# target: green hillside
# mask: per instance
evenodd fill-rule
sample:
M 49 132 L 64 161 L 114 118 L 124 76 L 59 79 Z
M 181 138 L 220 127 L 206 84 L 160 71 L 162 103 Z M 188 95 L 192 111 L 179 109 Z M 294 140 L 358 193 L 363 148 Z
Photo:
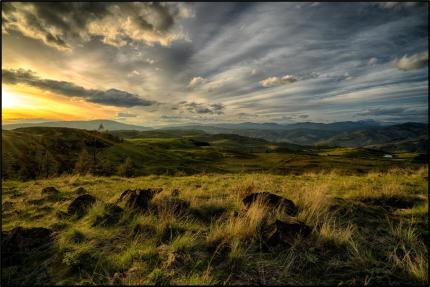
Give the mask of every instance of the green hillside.
M 151 129 L 141 126 L 133 125 L 121 123 L 116 121 L 108 120 L 90 120 L 88 121 L 58 121 L 35 123 L 8 124 L 2 125 L 2 129 L 9 130 L 21 128 L 36 127 L 55 127 L 76 128 L 90 130 L 96 130 L 102 125 L 104 129 L 109 130 L 146 130 Z
M 330 170 L 341 170 L 346 173 L 366 172 L 370 170 L 385 170 L 391 167 L 403 167 L 416 168 L 420 166 L 420 161 L 416 159 L 418 154 L 408 152 L 406 157 L 402 153 L 394 154 L 393 159 L 383 159 L 384 152 L 375 149 L 353 148 L 347 153 L 332 153 L 337 148 L 303 146 L 286 143 L 272 143 L 262 139 L 257 139 L 231 134 L 209 134 L 199 131 L 120 131 L 109 133 L 66 128 L 56 128 L 34 127 L 2 132 L 3 177 L 27 179 L 59 175 L 66 173 L 87 172 L 102 175 L 116 174 L 118 167 L 128 159 L 133 165 L 132 175 L 169 174 L 191 174 L 212 172 L 223 173 L 252 171 L 267 172 L 274 174 L 298 174 L 309 171 Z M 78 163 L 81 162 L 81 169 L 77 170 Z
M 272 143 L 262 139 L 257 139 L 231 134 L 209 134 L 199 131 L 121 131 L 109 133 L 65 128 L 51 128 L 36 127 L 18 129 L 11 131 L 3 131 L 2 137 L 3 147 L 3 177 L 27 179 L 59 175 L 65 173 L 88 172 L 101 175 L 109 175 L 116 174 L 119 165 L 129 159 L 133 166 L 132 174 L 136 176 L 155 174 L 191 174 L 212 172 L 221 173 L 256 171 L 277 174 L 298 174 L 309 171 L 330 170 L 341 170 L 346 173 L 366 172 L 370 170 L 385 170 L 391 167 L 402 167 L 417 168 L 424 162 L 417 153 L 394 153 L 392 159 L 383 158 L 384 152 L 375 149 L 357 148 L 347 148 L 347 152 L 337 152 L 341 148 L 303 146 L 286 143 Z M 76 169 L 80 163 L 82 169 Z

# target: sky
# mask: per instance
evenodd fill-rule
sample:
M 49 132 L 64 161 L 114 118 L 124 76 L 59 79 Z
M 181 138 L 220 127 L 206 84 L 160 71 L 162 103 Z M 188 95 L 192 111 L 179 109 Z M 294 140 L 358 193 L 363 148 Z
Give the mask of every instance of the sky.
M 428 3 L 320 3 L 316 2 L 288 3 L 99 3 L 2 3 L 2 124 L 62 120 L 109 119 L 131 124 L 154 126 L 200 123 L 277 122 L 277 123 L 354 121 L 370 119 L 387 122 L 428 121 Z

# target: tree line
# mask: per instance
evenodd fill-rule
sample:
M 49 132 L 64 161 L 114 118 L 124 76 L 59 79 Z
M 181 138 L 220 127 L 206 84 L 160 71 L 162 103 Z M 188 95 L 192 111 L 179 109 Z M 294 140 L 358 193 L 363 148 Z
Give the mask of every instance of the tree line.
M 2 153 L 2 178 L 12 178 L 26 180 L 40 178 L 47 178 L 67 174 L 90 174 L 102 176 L 106 176 L 117 175 L 127 177 L 131 177 L 137 175 L 136 166 L 131 158 L 125 158 L 119 164 L 100 157 L 99 155 L 101 151 L 109 146 L 109 141 L 122 141 L 122 139 L 114 137 L 109 134 L 103 134 L 103 138 L 95 136 L 81 139 L 74 141 L 70 139 L 53 137 L 47 137 L 33 138 L 26 143 L 26 148 L 14 153 L 3 148 Z M 98 135 L 96 131 L 94 135 Z

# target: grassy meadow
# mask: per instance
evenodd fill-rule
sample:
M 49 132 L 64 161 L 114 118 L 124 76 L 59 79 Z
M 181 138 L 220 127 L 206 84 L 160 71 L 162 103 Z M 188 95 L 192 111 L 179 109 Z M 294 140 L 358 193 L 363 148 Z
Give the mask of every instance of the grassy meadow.
M 2 178 L 25 180 L 50 177 L 74 173 L 84 174 L 89 173 L 103 176 L 118 175 L 117 169 L 128 159 L 133 163 L 132 176 L 159 175 L 189 175 L 207 173 L 228 174 L 232 173 L 261 172 L 281 175 L 334 170 L 338 173 L 350 175 L 384 171 L 393 168 L 420 168 L 426 161 L 421 153 L 401 150 L 391 153 L 394 158 L 384 158 L 385 152 L 380 150 L 356 147 L 357 148 L 326 146 L 302 146 L 283 142 L 275 143 L 264 140 L 229 134 L 207 134 L 200 131 L 118 131 L 110 133 L 63 128 L 32 127 L 2 132 Z
M 17 226 L 51 228 L 54 232 L 54 240 L 48 249 L 30 256 L 23 265 L 2 267 L 2 284 L 111 284 L 139 285 L 146 284 L 167 285 L 179 284 L 183 285 L 210 284 L 329 285 L 428 284 L 428 250 L 426 244 L 428 237 L 428 166 L 419 169 L 395 168 L 380 172 L 372 171 L 354 175 L 338 173 L 334 170 L 325 172 L 306 172 L 299 175 L 280 175 L 258 172 L 190 175 L 186 176 L 153 175 L 129 178 L 115 176 L 101 177 L 86 175 L 71 175 L 27 181 L 3 180 L 2 217 L 3 230 L 9 230 Z M 293 200 L 299 208 L 298 219 L 313 228 L 308 237 L 297 237 L 290 248 L 278 247 L 262 250 L 258 231 L 268 207 L 261 204 L 254 204 L 244 212 L 242 199 L 245 195 L 262 191 L 271 192 Z M 123 190 L 136 188 L 163 188 L 151 201 L 155 204 L 169 198 L 176 198 L 190 203 L 181 213 L 165 207 L 161 212 L 136 213 L 129 210 L 121 202 L 117 204 L 124 209 L 118 222 L 109 226 L 94 226 L 94 220 L 103 213 L 105 203 L 116 203 Z M 85 216 L 78 218 L 61 218 L 61 211 L 65 211 L 72 200 L 78 196 L 75 190 L 81 186 L 98 199 Z M 60 192 L 56 197 L 41 197 L 41 189 L 49 186 L 57 188 Z

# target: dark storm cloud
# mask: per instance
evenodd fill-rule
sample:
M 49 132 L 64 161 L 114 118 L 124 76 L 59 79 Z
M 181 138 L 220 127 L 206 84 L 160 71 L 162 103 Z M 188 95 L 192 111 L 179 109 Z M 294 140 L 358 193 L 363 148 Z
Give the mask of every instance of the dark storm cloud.
M 19 70 L 8 70 L 2 69 L 2 82 L 5 84 L 23 84 L 44 90 L 70 97 L 77 97 L 84 98 L 86 101 L 101 104 L 120 107 L 147 106 L 156 105 L 156 102 L 143 99 L 137 95 L 115 89 L 110 89 L 105 91 L 93 89 L 87 89 L 70 82 L 39 78 L 36 74 L 29 70 L 17 69 Z
M 215 114 L 220 115 L 224 113 L 223 111 L 225 107 L 224 105 L 219 103 L 213 104 L 207 104 L 192 102 L 191 102 L 182 101 L 178 103 L 179 109 L 184 110 L 185 110 L 191 113 L 204 114 Z
M 117 117 L 127 118 L 132 117 L 137 117 L 137 114 L 126 112 L 119 112 L 118 114 L 117 112 Z
M 60 49 L 69 49 L 74 41 L 83 42 L 99 35 L 104 43 L 116 46 L 123 46 L 130 40 L 142 41 L 148 43 L 158 43 L 162 45 L 166 45 L 182 36 L 170 32 L 177 18 L 187 17 L 186 12 L 180 4 L 156 3 L 121 3 L 63 2 L 54 4 L 50 3 L 5 3 L 2 15 L 2 30 L 7 32 L 12 30 L 21 32 L 25 36 L 41 40 L 47 45 Z

